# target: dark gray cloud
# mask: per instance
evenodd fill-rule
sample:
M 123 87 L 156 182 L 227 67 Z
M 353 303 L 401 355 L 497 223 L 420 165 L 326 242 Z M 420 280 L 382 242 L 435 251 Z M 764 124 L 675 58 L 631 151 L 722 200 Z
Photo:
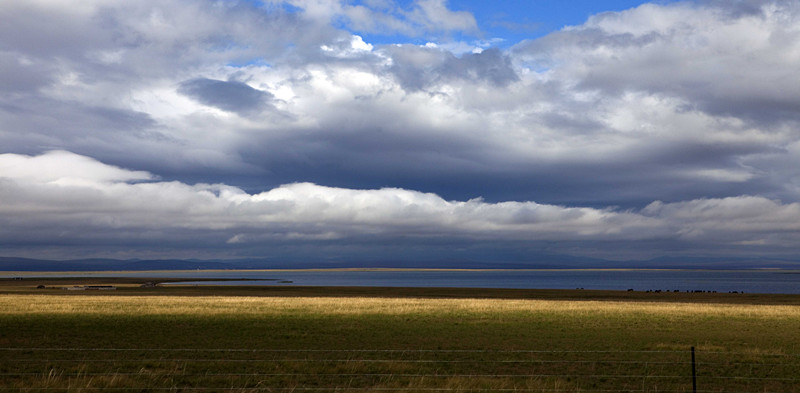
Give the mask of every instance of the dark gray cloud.
M 52 71 L 49 67 L 40 64 L 32 65 L 21 64 L 19 57 L 13 53 L 7 52 L 0 52 L 0 70 L 4 70 L 0 75 L 0 89 L 7 94 L 35 91 L 37 89 L 52 83 Z
M 695 3 L 702 5 L 713 7 L 723 13 L 727 16 L 734 19 L 749 16 L 760 16 L 764 15 L 764 6 L 768 6 L 771 4 L 791 5 L 792 0 L 782 0 L 776 1 L 772 0 L 700 0 Z
M 443 70 L 450 70 L 453 74 L 465 79 L 477 81 L 487 81 L 498 87 L 504 87 L 512 82 L 518 81 L 519 79 L 512 67 L 510 59 L 497 48 L 490 48 L 477 53 L 466 54 L 459 58 L 455 59 L 450 58 Z
M 251 87 L 245 83 L 236 81 L 224 81 L 205 78 L 194 78 L 180 83 L 179 92 L 187 96 L 192 98 L 205 105 L 212 106 L 226 111 L 243 114 L 258 112 L 269 107 L 269 102 L 273 97 L 271 93 L 260 90 Z
M 437 48 L 410 46 L 396 46 L 383 49 L 390 55 L 393 62 L 390 70 L 398 79 L 404 89 L 412 91 L 419 90 L 424 90 L 435 85 L 451 82 L 487 83 L 496 87 L 504 87 L 511 83 L 519 80 L 509 58 L 499 50 L 495 48 L 485 50 L 479 53 L 470 53 L 457 57 L 451 53 Z

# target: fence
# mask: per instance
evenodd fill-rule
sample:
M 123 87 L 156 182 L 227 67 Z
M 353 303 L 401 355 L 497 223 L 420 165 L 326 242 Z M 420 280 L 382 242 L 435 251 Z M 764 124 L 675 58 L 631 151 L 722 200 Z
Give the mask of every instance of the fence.
M 264 349 L 118 348 L 0 348 L 0 391 L 15 392 L 63 391 L 76 392 L 112 391 L 131 392 L 350 392 L 693 392 L 800 392 L 800 354 L 698 351 L 695 364 L 692 351 L 642 351 L 468 350 L 424 349 L 415 350 L 295 349 Z M 696 389 L 693 385 L 693 370 L 696 370 Z

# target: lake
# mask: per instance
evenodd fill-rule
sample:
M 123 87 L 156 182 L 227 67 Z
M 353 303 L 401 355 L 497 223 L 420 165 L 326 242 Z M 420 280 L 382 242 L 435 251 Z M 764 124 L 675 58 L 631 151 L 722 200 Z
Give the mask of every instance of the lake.
M 224 281 L 198 282 L 194 284 L 244 285 L 353 286 L 398 287 L 507 288 L 530 289 L 577 289 L 627 290 L 700 291 L 800 294 L 800 271 L 763 269 L 765 270 L 477 270 L 337 270 L 331 271 L 303 270 L 169 271 L 73 273 L 69 274 L 46 273 L 48 276 L 156 277 L 256 280 L 252 281 Z M 25 272 L 15 275 L 32 277 L 45 275 L 45 273 Z

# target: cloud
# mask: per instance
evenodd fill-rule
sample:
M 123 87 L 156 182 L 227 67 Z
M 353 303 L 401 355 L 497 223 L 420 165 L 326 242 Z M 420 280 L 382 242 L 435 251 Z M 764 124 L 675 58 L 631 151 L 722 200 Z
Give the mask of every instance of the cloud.
M 52 82 L 48 66 L 40 64 L 33 66 L 26 64 L 25 60 L 11 54 L 0 52 L 0 69 L 5 70 L 0 76 L 0 89 L 9 94 L 20 92 L 35 90 Z
M 415 8 L 412 12 L 412 19 L 425 26 L 430 29 L 436 28 L 444 30 L 467 31 L 477 32 L 477 24 L 475 18 L 469 12 L 461 11 L 452 11 L 447 8 L 447 0 L 419 0 L 415 2 Z
M 67 152 L 52 152 L 37 156 L 0 154 L 0 219 L 5 229 L 0 232 L 0 242 L 9 245 L 18 242 L 45 241 L 50 237 L 82 245 L 90 238 L 99 245 L 125 244 L 131 235 L 137 243 L 179 248 L 188 246 L 186 235 L 197 233 L 206 248 L 222 250 L 273 241 L 284 240 L 311 244 L 335 240 L 344 244 L 357 243 L 368 239 L 390 244 L 393 239 L 444 239 L 458 243 L 557 241 L 596 244 L 619 241 L 633 242 L 666 239 L 731 247 L 755 242 L 791 249 L 800 236 L 800 203 L 785 204 L 757 196 L 744 196 L 669 203 L 653 202 L 639 212 L 550 205 L 528 201 L 489 203 L 476 199 L 465 201 L 448 201 L 434 194 L 395 188 L 369 189 L 345 189 L 306 183 L 287 184 L 264 192 L 250 194 L 236 187 L 222 184 L 190 184 L 158 181 L 149 173 L 123 169 Z
M 509 58 L 496 49 L 488 49 L 478 53 L 465 54 L 460 57 L 455 57 L 452 53 L 433 47 L 403 46 L 396 46 L 383 49 L 392 59 L 391 71 L 397 78 L 404 89 L 408 91 L 414 91 L 437 87 L 451 83 L 485 83 L 491 86 L 501 88 L 519 80 Z
M 640 237 L 649 220 L 622 212 L 582 208 L 572 208 L 526 202 L 485 203 L 479 199 L 461 202 L 445 200 L 435 194 L 392 188 L 357 190 L 321 186 L 309 183 L 288 184 L 258 194 L 249 194 L 238 188 L 221 184 L 187 184 L 176 182 L 140 182 L 155 178 L 146 172 L 125 170 L 67 152 L 51 152 L 35 157 L 12 154 L 0 155 L 0 167 L 3 171 L 3 215 L 19 216 L 23 205 L 28 222 L 47 226 L 59 224 L 50 220 L 80 216 L 80 221 L 62 223 L 78 227 L 87 221 L 101 226 L 144 228 L 185 228 L 207 230 L 262 230 L 275 233 L 314 234 L 322 230 L 346 237 L 356 237 L 362 234 L 377 234 L 409 236 L 506 237 L 525 239 L 560 237 L 603 237 L 607 236 Z
M 666 204 L 659 202 L 654 202 L 643 209 L 644 214 L 664 221 L 676 229 L 679 236 L 683 239 L 714 244 L 775 246 L 792 249 L 800 237 L 800 203 L 791 203 L 785 204 L 778 201 L 756 196 L 739 196 L 713 199 L 704 199 Z
M 66 151 L 51 151 L 38 156 L 29 156 L 13 154 L 0 154 L 0 177 L 10 180 L 29 182 L 36 184 L 44 183 L 67 184 L 72 181 L 97 183 L 102 184 L 120 182 L 127 182 L 143 180 L 153 180 L 155 176 L 143 171 L 132 171 L 109 165 L 103 164 L 89 157 L 79 155 Z
M 194 99 L 203 104 L 215 107 L 227 111 L 242 114 L 259 111 L 265 109 L 272 98 L 272 94 L 250 87 L 248 84 L 236 81 L 224 81 L 205 78 L 197 78 L 181 82 L 179 92 Z
M 420 36 L 426 33 L 449 33 L 460 32 L 475 33 L 479 31 L 475 18 L 470 12 L 449 10 L 447 0 L 414 0 L 407 8 L 393 2 L 374 1 L 358 4 L 337 0 L 324 1 L 310 0 L 290 0 L 289 4 L 300 9 L 305 17 L 323 23 L 342 23 L 356 31 L 390 35 L 399 33 L 409 36 Z
M 333 240 L 391 242 L 391 233 L 420 242 L 443 239 L 517 242 L 514 247 L 537 242 L 679 242 L 683 246 L 765 244 L 791 248 L 792 226 L 778 222 L 800 202 L 798 47 L 800 7 L 793 1 L 671 2 L 594 15 L 584 23 L 506 48 L 465 49 L 464 42 L 481 38 L 477 26 L 481 18 L 444 1 L 420 1 L 399 5 L 390 1 L 197 2 L 193 1 L 82 2 L 78 5 L 45 1 L 0 3 L 0 81 L 0 144 L 6 166 L 2 173 L 6 223 L 44 244 L 74 237 L 89 245 L 94 236 L 120 246 L 127 239 L 154 247 L 156 238 L 169 239 L 177 250 L 203 240 L 215 247 L 248 247 L 261 241 L 324 242 Z M 757 210 L 766 205 L 764 231 L 758 229 L 756 217 L 729 217 L 722 213 L 731 204 Z M 699 206 L 715 214 L 700 222 L 681 215 Z M 6 239 L 27 240 L 6 230 Z
M 759 123 L 787 121 L 798 122 L 797 79 L 792 77 L 800 34 L 794 26 L 800 17 L 800 8 L 793 2 L 718 2 L 707 3 L 679 2 L 666 5 L 646 4 L 620 13 L 606 13 L 594 16 L 583 25 L 569 28 L 536 41 L 524 43 L 517 49 L 522 57 L 538 58 L 559 66 L 557 73 L 576 84 L 580 90 L 597 90 L 614 96 L 626 91 L 636 91 L 673 97 L 682 100 L 686 108 L 700 110 L 712 115 L 731 116 Z

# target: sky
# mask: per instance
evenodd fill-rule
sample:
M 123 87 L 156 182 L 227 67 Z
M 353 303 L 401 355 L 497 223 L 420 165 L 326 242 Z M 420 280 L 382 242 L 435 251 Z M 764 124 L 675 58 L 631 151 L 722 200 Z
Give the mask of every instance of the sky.
M 800 258 L 800 2 L 778 0 L 613 1 L 279 0 L 246 1 L 146 0 L 133 2 L 112 0 L 0 2 L 0 242 L 0 255 L 39 258 L 188 258 L 211 259 L 261 258 L 278 261 L 450 261 L 527 262 L 545 253 L 622 260 L 674 257 Z

